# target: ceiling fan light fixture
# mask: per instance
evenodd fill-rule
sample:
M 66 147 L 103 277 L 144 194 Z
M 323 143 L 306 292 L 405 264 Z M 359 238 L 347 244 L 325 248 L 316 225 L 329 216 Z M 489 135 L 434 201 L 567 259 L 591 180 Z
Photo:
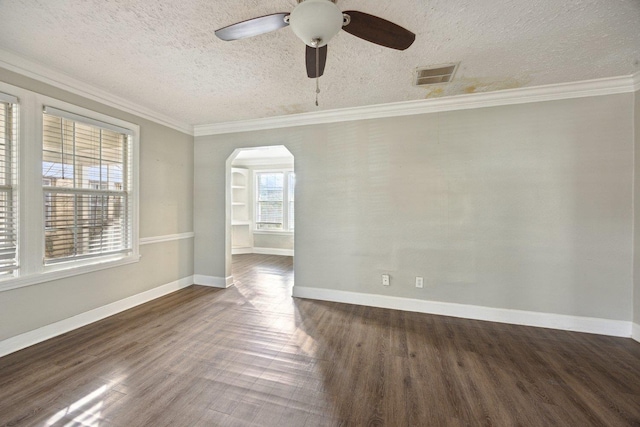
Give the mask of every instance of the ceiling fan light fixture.
M 316 48 L 326 45 L 338 32 L 342 28 L 344 19 L 343 14 L 333 1 L 329 0 L 304 0 L 296 6 L 289 16 L 289 23 L 296 36 L 302 40 L 306 45 Z

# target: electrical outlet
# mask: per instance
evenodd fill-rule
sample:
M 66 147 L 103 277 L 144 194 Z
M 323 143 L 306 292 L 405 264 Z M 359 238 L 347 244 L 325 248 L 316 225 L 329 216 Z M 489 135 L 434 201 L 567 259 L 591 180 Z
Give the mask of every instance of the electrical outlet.
M 390 286 L 390 278 L 389 274 L 383 274 L 382 277 L 382 285 L 385 286 Z
M 423 288 L 424 284 L 424 280 L 423 277 L 417 276 L 415 279 L 415 287 L 418 288 Z

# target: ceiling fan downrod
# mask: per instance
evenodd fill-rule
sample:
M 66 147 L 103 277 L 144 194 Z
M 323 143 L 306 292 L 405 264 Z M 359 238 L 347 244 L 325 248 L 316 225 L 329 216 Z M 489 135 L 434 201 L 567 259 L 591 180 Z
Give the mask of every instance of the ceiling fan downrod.
M 314 39 L 312 42 L 313 45 L 315 45 L 316 67 L 316 96 L 315 105 L 319 107 L 318 98 L 320 92 L 319 83 L 320 70 L 319 72 L 320 65 L 319 67 L 319 64 L 320 60 L 319 59 L 319 48 L 318 46 L 321 41 L 320 39 Z

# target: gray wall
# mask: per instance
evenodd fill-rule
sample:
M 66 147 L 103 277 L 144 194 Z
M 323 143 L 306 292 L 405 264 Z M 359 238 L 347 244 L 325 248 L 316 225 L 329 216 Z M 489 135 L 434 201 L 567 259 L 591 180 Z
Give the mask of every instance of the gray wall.
M 230 270 L 225 260 L 225 161 L 236 147 L 283 144 L 294 154 L 297 179 L 295 285 L 494 307 L 631 321 L 632 317 L 633 224 L 632 197 L 633 170 L 633 94 L 617 95 L 352 122 L 308 126 L 195 138 L 195 274 L 223 277 Z M 391 273 L 391 287 L 385 288 L 380 285 L 380 274 Z M 425 289 L 416 289 L 413 282 L 416 275 L 425 277 Z
M 109 269 L 8 291 L 0 292 L 0 340 L 14 336 L 174 281 L 193 275 L 193 239 L 182 240 L 140 246 L 142 258 L 139 263 Z M 140 135 L 140 237 L 149 237 L 193 231 L 193 137 L 135 116 L 33 80 L 0 68 L 0 81 L 36 92 L 127 121 L 138 124 L 141 130 Z
M 294 250 L 294 234 L 266 234 L 254 233 L 253 237 L 254 241 L 254 247 L 259 248 L 266 248 L 279 249 Z
M 635 139 L 635 157 L 634 206 L 634 290 L 634 315 L 633 319 L 634 323 L 640 325 L 640 90 L 635 93 L 634 117 L 635 123 L 634 129 Z

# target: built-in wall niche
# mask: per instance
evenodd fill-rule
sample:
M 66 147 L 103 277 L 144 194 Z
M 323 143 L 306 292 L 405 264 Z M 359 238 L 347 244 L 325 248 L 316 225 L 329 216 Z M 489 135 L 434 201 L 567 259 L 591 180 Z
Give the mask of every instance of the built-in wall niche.
M 232 212 L 231 225 L 232 254 L 252 253 L 253 240 L 250 216 L 250 177 L 249 170 L 244 168 L 237 168 L 233 167 L 231 171 L 231 210 Z

